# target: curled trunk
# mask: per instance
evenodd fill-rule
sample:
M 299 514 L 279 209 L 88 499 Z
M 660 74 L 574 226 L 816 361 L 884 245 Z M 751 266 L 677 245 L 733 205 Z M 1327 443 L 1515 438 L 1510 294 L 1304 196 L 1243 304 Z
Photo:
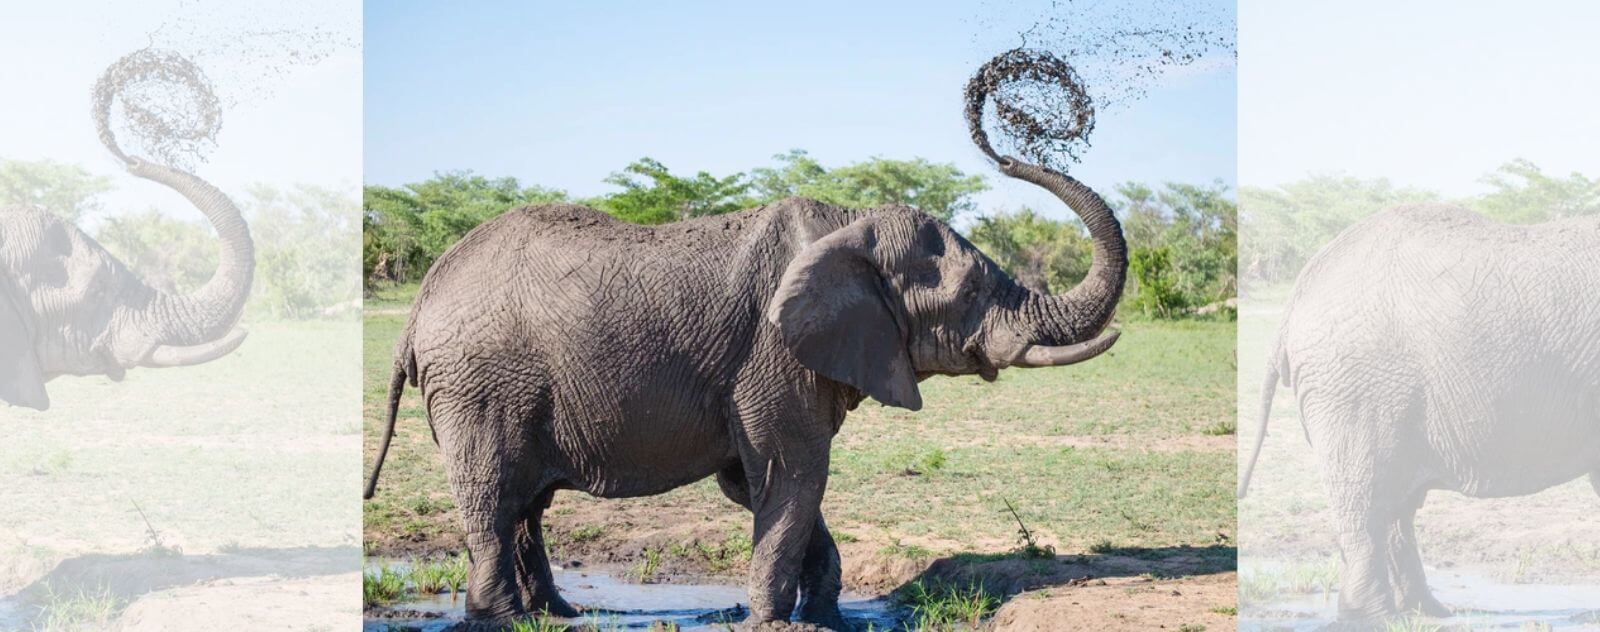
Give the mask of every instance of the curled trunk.
M 1078 180 L 1059 172 L 1006 157 L 999 160 L 1001 170 L 1005 174 L 1037 185 L 1049 191 L 1069 206 L 1088 227 L 1093 246 L 1093 260 L 1084 280 L 1063 295 L 1051 296 L 1022 288 L 1003 318 L 1004 325 L 1027 344 L 1053 347 L 1083 343 L 1095 338 L 1110 324 L 1123 291 L 1128 262 L 1126 245 L 1120 224 L 1103 198 Z
M 216 356 L 216 342 L 231 342 L 236 347 L 238 340 L 230 340 L 230 333 L 240 316 L 251 289 L 255 265 L 253 241 L 239 210 L 227 196 L 213 185 L 188 172 L 138 159 L 130 159 L 129 170 L 135 175 L 165 185 L 181 194 L 206 216 L 216 231 L 221 243 L 218 268 L 201 288 L 189 294 L 160 293 L 141 313 L 141 325 L 150 337 L 165 348 L 151 353 L 163 365 L 199 363 Z M 195 355 L 178 347 L 197 347 Z

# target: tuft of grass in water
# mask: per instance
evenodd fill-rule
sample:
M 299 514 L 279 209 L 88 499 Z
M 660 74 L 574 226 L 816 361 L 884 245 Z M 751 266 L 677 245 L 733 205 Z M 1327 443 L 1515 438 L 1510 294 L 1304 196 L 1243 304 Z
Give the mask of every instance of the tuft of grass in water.
M 573 629 L 566 624 L 554 620 L 548 613 L 544 612 L 539 614 L 512 621 L 507 629 L 511 632 L 566 632 Z
M 652 632 L 678 632 L 679 628 L 678 624 L 670 621 L 656 621 L 651 624 L 649 631 Z
M 385 565 L 373 570 L 363 571 L 363 602 L 367 605 L 387 605 L 403 600 L 407 593 L 407 574 L 402 571 L 392 569 Z
M 659 569 L 662 556 L 662 550 L 653 547 L 643 550 L 643 558 L 629 571 L 628 575 L 634 578 L 640 583 L 653 583 Z
M 462 591 L 468 576 L 468 566 L 466 556 L 461 553 L 444 558 L 427 560 L 412 559 L 409 579 L 416 591 L 422 594 L 437 594 L 448 592 L 453 595 Z
M 1444 629 L 1438 625 L 1429 623 L 1419 617 L 1406 616 L 1400 618 L 1387 621 L 1384 625 L 1385 632 L 1439 632 Z
M 905 588 L 895 596 L 898 601 L 911 610 L 910 622 L 916 630 L 949 630 L 960 624 L 977 629 L 983 619 L 996 611 L 1000 603 L 999 598 L 990 594 L 977 584 L 970 584 L 964 588 L 945 584 L 931 584 L 919 579 Z
M 1240 574 L 1238 582 L 1241 603 L 1265 603 L 1284 595 L 1310 594 L 1321 593 L 1325 598 L 1338 586 L 1339 578 L 1337 564 L 1332 558 L 1318 562 L 1304 563 L 1273 571 L 1262 571 Z
M 75 590 L 65 590 L 48 583 L 44 587 L 45 591 L 35 629 L 54 632 L 90 631 L 111 629 L 115 618 L 126 604 L 106 586 L 90 590 L 79 587 Z

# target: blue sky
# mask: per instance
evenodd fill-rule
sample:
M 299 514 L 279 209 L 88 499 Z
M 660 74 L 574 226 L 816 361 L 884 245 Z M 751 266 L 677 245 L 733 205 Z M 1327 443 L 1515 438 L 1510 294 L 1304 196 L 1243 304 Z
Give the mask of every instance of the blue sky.
M 1595 111 L 1600 89 L 1593 72 L 1600 48 L 1593 31 L 1600 22 L 1600 3 L 1569 1 L 1523 2 L 1392 2 L 1380 0 L 1304 1 L 1244 0 L 1240 5 L 1239 44 L 1240 182 L 1248 186 L 1278 184 L 1314 172 L 1340 172 L 1363 177 L 1380 177 L 1457 196 L 1486 190 L 1479 178 L 1512 158 L 1527 158 L 1551 174 L 1600 173 L 1600 118 Z
M 549 3 L 478 3 L 368 2 L 365 12 L 365 181 L 388 186 L 424 179 L 437 170 L 465 169 L 560 188 L 582 197 L 612 190 L 601 179 L 641 156 L 654 157 L 680 173 L 707 170 L 719 176 L 771 163 L 771 156 L 792 148 L 804 148 L 825 164 L 839 165 L 875 156 L 894 158 L 924 157 L 988 176 L 995 188 L 978 199 L 984 207 L 1041 206 L 1053 215 L 1067 212 L 1024 185 L 1002 183 L 966 137 L 959 94 L 971 72 L 993 55 L 1017 44 L 1014 34 L 1048 10 L 1049 2 L 961 3 L 856 3 Z M 1072 173 L 1104 191 L 1121 181 L 1235 181 L 1235 72 L 1226 67 L 1173 73 L 1141 100 L 1100 114 L 1092 147 Z

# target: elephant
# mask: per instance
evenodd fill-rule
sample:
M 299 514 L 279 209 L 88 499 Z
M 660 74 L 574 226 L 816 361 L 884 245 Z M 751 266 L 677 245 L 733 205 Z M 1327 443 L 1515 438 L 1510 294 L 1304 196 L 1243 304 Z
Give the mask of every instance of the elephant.
M 1281 383 L 1296 392 L 1306 437 L 1320 462 L 1341 555 L 1340 621 L 1374 621 L 1408 611 L 1443 617 L 1451 613 L 1428 589 L 1414 528 L 1415 514 L 1431 490 L 1450 490 L 1470 497 L 1493 498 L 1531 494 L 1587 475 L 1600 493 L 1600 258 L 1600 217 L 1581 217 L 1528 226 L 1500 224 L 1462 208 L 1440 204 L 1402 206 L 1368 218 L 1347 229 L 1309 261 L 1298 278 L 1268 358 L 1254 449 L 1240 482 L 1239 497 L 1245 495 L 1265 437 L 1275 391 Z
M 12 405 L 44 410 L 51 406 L 45 383 L 61 375 L 104 375 L 119 381 L 130 368 L 186 366 L 210 361 L 234 351 L 244 341 L 244 332 L 236 327 L 252 285 L 254 252 L 248 228 L 234 204 L 215 187 L 187 171 L 132 157 L 125 162 L 129 173 L 164 185 L 181 193 L 210 219 L 222 242 L 219 266 L 208 282 L 190 294 L 169 293 L 149 286 L 83 231 L 45 211 L 30 207 L 0 207 L 0 352 L 0 399 Z
M 848 413 L 866 398 L 912 411 L 922 407 L 918 382 L 936 375 L 978 375 L 991 381 L 1006 367 L 1060 366 L 1088 360 L 1109 350 L 1120 335 L 1110 324 L 1123 289 L 1128 258 L 1120 224 L 1099 194 L 1067 174 L 1006 157 L 996 159 L 1001 172 L 1051 191 L 1083 219 L 1093 239 L 1093 264 L 1082 283 L 1053 297 L 1024 288 L 947 224 L 902 204 L 852 210 L 797 197 L 740 212 L 653 226 L 628 225 L 595 210 L 567 203 L 519 208 L 489 221 L 464 236 L 427 272 L 396 349 L 388 397 L 387 424 L 365 494 L 371 499 L 394 429 L 400 396 L 407 384 L 420 388 L 458 509 L 471 562 L 465 609 L 474 619 L 503 620 L 537 612 L 576 616 L 554 587 L 542 539 L 541 518 L 557 490 L 574 490 L 609 499 L 658 494 L 714 475 L 725 495 L 754 514 L 748 625 L 797 618 L 828 627 L 845 628 L 839 609 L 840 557 L 820 510 L 828 473 L 830 443 Z
M 207 217 L 221 241 L 219 263 L 210 280 L 192 293 L 171 293 L 151 287 L 82 230 L 38 208 L 26 206 L 0 207 L 0 402 L 43 411 L 51 406 L 45 383 L 62 375 L 103 375 L 120 381 L 132 367 L 179 367 L 209 362 L 234 351 L 243 341 L 246 333 L 237 326 L 253 284 L 255 256 L 250 230 L 236 205 L 217 187 L 186 170 L 133 155 L 122 149 L 112 124 L 114 104 L 125 97 L 129 87 L 153 80 L 171 83 L 191 91 L 204 114 L 201 128 L 186 129 L 145 104 L 124 104 L 136 137 L 191 141 L 209 137 L 220 124 L 218 105 L 200 69 L 183 56 L 144 48 L 122 58 L 108 68 L 96 84 L 92 113 L 100 142 L 134 176 L 163 185 L 179 193 Z

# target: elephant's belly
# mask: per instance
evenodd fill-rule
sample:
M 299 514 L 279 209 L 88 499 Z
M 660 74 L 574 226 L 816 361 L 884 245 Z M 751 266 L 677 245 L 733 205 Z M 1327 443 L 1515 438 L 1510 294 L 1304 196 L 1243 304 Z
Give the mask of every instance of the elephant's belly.
M 730 424 L 724 416 L 715 414 L 716 409 L 667 393 L 612 402 L 602 411 L 570 411 L 556 414 L 556 442 L 569 464 L 566 473 L 569 485 L 599 497 L 618 498 L 659 494 L 708 477 L 737 458 L 729 433 Z
M 1479 498 L 1497 498 L 1533 494 L 1596 472 L 1600 470 L 1600 437 L 1572 437 L 1562 440 L 1545 435 L 1544 440 L 1537 445 L 1514 444 L 1490 449 L 1487 458 L 1462 466 L 1456 491 Z

